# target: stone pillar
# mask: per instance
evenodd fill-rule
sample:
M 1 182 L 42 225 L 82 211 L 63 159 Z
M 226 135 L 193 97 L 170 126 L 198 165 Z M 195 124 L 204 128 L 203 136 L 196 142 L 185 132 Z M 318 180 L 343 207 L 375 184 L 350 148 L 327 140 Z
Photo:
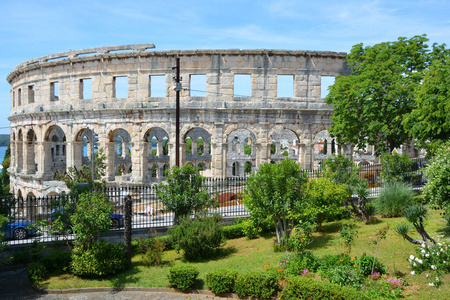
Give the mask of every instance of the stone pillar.
M 142 150 L 140 156 L 141 154 L 141 161 L 142 175 L 142 179 L 143 183 L 148 182 L 151 178 L 151 171 L 149 174 L 148 165 L 148 152 L 150 147 L 151 149 L 151 143 L 146 140 L 141 143 Z
M 17 157 L 16 150 L 16 143 L 15 141 L 11 141 L 10 144 L 10 152 L 11 156 L 10 165 L 10 172 L 15 172 L 16 168 L 16 161 Z M 6 173 L 6 170 L 5 171 Z
M 163 155 L 163 141 L 158 139 L 157 142 L 157 149 L 156 156 L 159 157 Z
M 133 142 L 132 145 L 131 162 L 132 160 L 132 182 L 142 183 L 144 179 L 144 171 L 145 167 L 144 162 L 144 152 L 145 154 L 143 142 Z
M 112 142 L 108 140 L 105 144 L 106 168 L 105 176 L 107 181 L 114 181 L 115 179 L 115 158 L 116 154 L 115 149 L 115 142 Z
M 39 151 L 38 164 L 38 175 L 44 180 L 51 180 L 53 175 L 52 169 L 51 148 L 51 144 L 53 143 L 46 141 L 42 141 L 38 147 Z
M 212 136 L 214 136 L 214 144 L 210 140 L 211 146 L 211 169 L 212 176 L 218 178 L 222 178 L 226 177 L 226 153 L 225 149 L 226 145 L 223 144 L 222 141 L 224 123 L 217 122 L 213 131 Z
M 33 174 L 36 172 L 35 163 L 35 154 L 34 147 L 35 143 L 26 141 L 22 144 L 24 145 L 25 153 L 24 168 L 23 170 L 25 174 Z
M 16 164 L 16 172 L 18 173 L 22 172 L 23 166 L 23 159 L 24 155 L 23 150 L 23 141 L 20 141 L 20 140 L 16 142 L 16 159 L 17 157 Z
M 204 151 L 204 155 L 209 155 L 210 153 L 209 148 L 209 144 L 210 146 L 211 142 L 210 140 L 208 141 L 205 140 L 204 143 L 204 147 L 203 145 Z
M 181 167 L 186 164 L 186 143 L 182 141 L 180 141 L 180 167 Z

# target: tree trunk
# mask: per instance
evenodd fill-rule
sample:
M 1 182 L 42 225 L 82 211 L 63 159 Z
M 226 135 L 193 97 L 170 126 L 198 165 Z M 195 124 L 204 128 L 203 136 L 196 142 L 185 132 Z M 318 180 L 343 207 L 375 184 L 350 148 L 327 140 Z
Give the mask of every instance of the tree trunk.
M 131 259 L 132 253 L 131 249 L 132 229 L 132 200 L 130 195 L 126 196 L 125 206 L 124 223 L 124 235 L 126 251 L 126 257 L 128 264 L 128 266 L 131 266 Z

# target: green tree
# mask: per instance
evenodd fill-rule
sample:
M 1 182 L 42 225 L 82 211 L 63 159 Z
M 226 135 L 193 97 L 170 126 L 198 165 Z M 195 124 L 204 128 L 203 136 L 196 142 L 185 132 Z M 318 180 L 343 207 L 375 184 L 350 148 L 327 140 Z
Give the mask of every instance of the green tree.
M 433 57 L 427 44 L 428 40 L 424 35 L 407 39 L 403 37 L 394 42 L 387 42 L 365 47 L 361 44 L 355 45 L 347 56 L 347 62 L 352 71 L 350 76 L 337 76 L 335 84 L 331 86 L 326 100 L 328 104 L 332 104 L 334 113 L 329 131 L 341 143 L 350 143 L 355 145 L 360 149 L 364 149 L 367 144 L 375 146 L 376 155 L 392 150 L 408 141 L 409 136 L 402 124 L 405 115 L 411 112 L 415 104 L 415 91 L 421 83 L 425 72 L 431 62 Z M 433 49 L 435 54 L 442 49 L 434 44 Z
M 410 183 L 414 179 L 415 175 L 412 171 L 412 167 L 415 162 L 406 155 L 408 154 L 403 154 L 401 155 L 397 153 L 391 155 L 386 153 L 381 156 L 382 171 L 381 176 L 384 183 L 389 182 L 396 181 L 400 181 L 406 183 Z
M 252 218 L 259 220 L 263 220 L 269 217 L 273 219 L 276 229 L 277 243 L 281 245 L 283 241 L 288 241 L 291 232 L 294 225 L 293 214 L 300 212 L 302 209 L 302 190 L 307 180 L 307 174 L 301 170 L 300 165 L 289 159 L 285 159 L 280 162 L 273 164 L 267 163 L 260 166 L 259 170 L 248 178 L 245 193 L 244 202 L 247 209 L 251 212 Z
M 369 193 L 368 185 L 366 180 L 360 180 L 359 173 L 360 168 L 354 164 L 351 160 L 345 157 L 340 153 L 337 155 L 326 159 L 323 163 L 324 177 L 332 179 L 335 184 L 344 185 L 345 189 L 347 192 L 347 198 L 343 203 L 348 213 L 355 218 L 358 218 L 366 222 L 371 220 L 372 216 L 366 206 Z M 357 197 L 353 197 L 353 193 L 357 195 Z M 350 205 L 352 209 L 349 208 Z
M 192 167 L 189 163 L 181 168 L 174 166 L 167 175 L 167 181 L 159 184 L 156 188 L 156 194 L 165 206 L 166 210 L 168 211 L 175 212 L 174 221 L 177 225 L 181 216 L 189 216 L 193 211 L 197 211 L 212 206 L 214 202 L 210 197 L 204 186 L 205 177 L 201 176 L 196 168 Z
M 2 168 L 0 180 L 1 189 L 0 190 L 0 195 L 5 195 L 9 194 L 9 187 L 10 175 L 8 171 L 7 171 L 10 166 L 11 159 L 10 154 L 10 145 L 9 143 L 2 162 Z
M 450 56 L 445 59 L 434 63 L 424 77 L 423 82 L 417 90 L 416 106 L 405 118 L 402 123 L 409 132 L 410 136 L 417 140 L 419 146 L 432 152 L 443 142 L 450 139 L 450 64 Z
M 317 230 L 321 232 L 322 225 L 326 218 L 333 218 L 348 197 L 348 192 L 345 185 L 336 183 L 330 178 L 326 177 L 322 177 L 317 179 L 312 178 L 306 186 L 304 193 L 304 214 L 310 216 L 315 217 L 317 225 Z
M 113 207 L 107 196 L 101 193 L 95 192 L 91 193 L 84 193 L 80 195 L 74 212 L 70 217 L 73 231 L 76 235 L 75 242 L 75 246 L 82 250 L 89 250 L 96 239 L 99 233 L 108 231 L 111 225 L 110 215 L 113 211 Z
M 446 142 L 436 149 L 436 151 L 429 165 L 425 169 L 425 175 L 427 179 L 427 182 L 423 188 L 423 199 L 430 204 L 433 208 L 445 210 L 446 214 L 449 214 L 450 208 L 450 142 Z

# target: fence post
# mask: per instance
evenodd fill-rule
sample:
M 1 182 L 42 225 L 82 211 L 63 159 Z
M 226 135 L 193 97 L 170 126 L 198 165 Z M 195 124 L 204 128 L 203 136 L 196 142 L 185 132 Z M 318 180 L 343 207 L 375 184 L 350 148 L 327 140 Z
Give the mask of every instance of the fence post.
M 125 205 L 124 226 L 124 235 L 126 250 L 126 258 L 128 262 L 128 265 L 131 266 L 131 247 L 132 225 L 132 200 L 130 195 L 125 196 Z

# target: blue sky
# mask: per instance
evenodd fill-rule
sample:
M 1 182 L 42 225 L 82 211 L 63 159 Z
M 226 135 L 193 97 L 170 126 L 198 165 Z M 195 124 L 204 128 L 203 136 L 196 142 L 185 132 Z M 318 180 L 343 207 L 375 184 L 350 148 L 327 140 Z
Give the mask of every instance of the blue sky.
M 164 0 L 92 1 L 0 0 L 0 7 L 0 108 L 0 133 L 8 133 L 10 107 L 10 86 L 5 77 L 21 62 L 41 56 L 72 50 L 105 46 L 146 43 L 154 43 L 157 50 L 192 49 L 275 49 L 335 51 L 349 52 L 352 46 L 358 43 L 368 45 L 395 40 L 401 36 L 409 38 L 415 35 L 427 34 L 431 44 L 435 42 L 450 45 L 450 2 L 446 0 L 415 1 L 411 0 L 399 1 L 393 0 L 371 1 L 311 1 L 277 1 L 239 0 L 178 1 Z

